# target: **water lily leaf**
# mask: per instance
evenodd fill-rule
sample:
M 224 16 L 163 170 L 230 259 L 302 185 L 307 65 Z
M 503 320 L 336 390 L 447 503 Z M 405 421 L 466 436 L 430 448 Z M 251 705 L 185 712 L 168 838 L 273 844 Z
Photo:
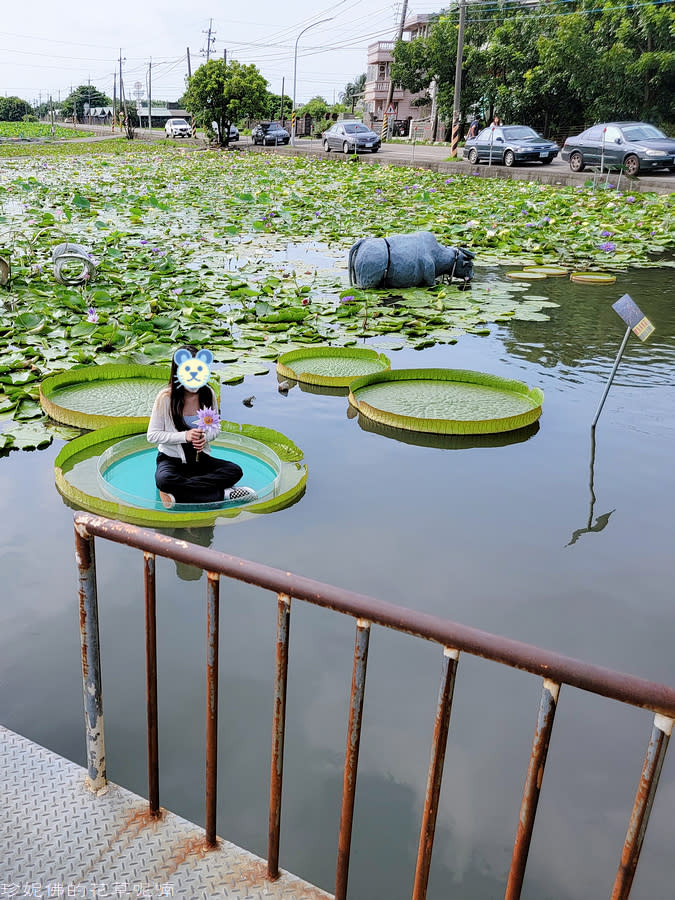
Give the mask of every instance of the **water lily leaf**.
M 11 446 L 13 449 L 26 450 L 42 449 L 49 446 L 52 442 L 53 436 L 42 422 L 33 422 L 25 424 L 15 423 L 3 433 L 3 436 L 12 437 L 12 442 Z
M 40 417 L 42 417 L 43 413 L 39 403 L 31 399 L 23 399 L 18 402 L 16 410 L 14 414 L 14 419 L 18 421 L 24 421 Z

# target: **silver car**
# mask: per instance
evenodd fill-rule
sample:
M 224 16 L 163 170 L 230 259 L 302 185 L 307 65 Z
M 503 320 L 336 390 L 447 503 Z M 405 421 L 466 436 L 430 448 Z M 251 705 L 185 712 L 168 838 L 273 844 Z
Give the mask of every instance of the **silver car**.
M 326 152 L 333 150 L 341 150 L 345 153 L 353 153 L 359 150 L 368 150 L 374 153 L 380 149 L 381 141 L 379 136 L 362 123 L 349 121 L 350 122 L 338 122 L 322 134 L 323 147 Z

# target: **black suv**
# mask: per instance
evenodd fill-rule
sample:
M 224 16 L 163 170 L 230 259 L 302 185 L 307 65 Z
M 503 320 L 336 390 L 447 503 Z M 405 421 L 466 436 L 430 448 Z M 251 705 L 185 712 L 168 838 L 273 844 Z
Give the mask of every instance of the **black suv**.
M 288 144 L 290 140 L 290 134 L 278 122 L 261 122 L 252 129 L 251 135 L 254 144 L 269 145 L 273 145 Z

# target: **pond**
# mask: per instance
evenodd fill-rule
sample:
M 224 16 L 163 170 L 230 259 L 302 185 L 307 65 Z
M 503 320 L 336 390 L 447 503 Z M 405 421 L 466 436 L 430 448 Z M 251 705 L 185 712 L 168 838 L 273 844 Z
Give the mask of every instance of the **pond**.
M 574 285 L 562 278 L 546 282 L 550 321 L 515 321 L 496 326 L 490 335 L 463 334 L 455 344 L 387 352 L 394 367 L 470 368 L 521 381 L 546 392 L 539 426 L 493 440 L 445 439 L 385 433 L 354 417 L 346 398 L 295 388 L 279 394 L 274 372 L 222 388 L 222 416 L 278 429 L 303 448 L 310 472 L 305 497 L 282 512 L 179 534 L 197 543 L 650 679 L 675 684 L 672 529 L 675 353 L 672 269 L 619 273 L 613 286 Z M 0 461 L 0 542 L 4 586 L 0 617 L 0 723 L 80 763 L 85 761 L 72 514 L 54 487 L 53 462 L 62 440 L 42 452 L 12 452 Z M 462 655 L 459 666 L 428 897 L 490 900 L 503 895 L 539 699 L 540 679 Z M 563 687 L 522 896 L 535 900 L 609 896 L 651 728 L 651 714 Z M 441 662 L 441 650 L 420 640 L 372 629 L 350 873 L 350 896 L 364 900 L 404 900 L 411 892 Z M 354 631 L 351 619 L 294 602 L 291 638 L 281 866 L 327 889 L 333 888 Z M 222 582 L 218 834 L 265 856 L 276 598 L 246 586 Z M 188 567 L 157 560 L 161 805 L 199 823 L 204 814 L 205 579 Z M 146 791 L 142 553 L 97 542 L 106 742 L 109 778 L 141 794 Z M 666 760 L 632 897 L 643 900 L 671 896 L 675 767 L 672 754 Z M 645 345 L 632 336 L 598 425 L 592 461 L 590 425 L 625 329 L 610 305 L 627 291 L 657 327 Z

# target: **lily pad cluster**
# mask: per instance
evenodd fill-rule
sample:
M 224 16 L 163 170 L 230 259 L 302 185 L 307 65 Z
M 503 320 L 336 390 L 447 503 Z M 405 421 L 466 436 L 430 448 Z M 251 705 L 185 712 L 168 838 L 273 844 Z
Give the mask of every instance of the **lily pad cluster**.
M 42 440 L 50 439 L 38 400 L 40 380 L 61 370 L 95 364 L 167 364 L 177 342 L 210 346 L 224 382 L 267 372 L 282 353 L 317 344 L 348 347 L 364 340 L 379 350 L 450 343 L 466 332 L 487 333 L 492 325 L 516 319 L 546 320 L 547 297 L 524 294 L 529 288 L 498 275 L 496 265 L 567 265 L 590 270 L 672 263 L 665 255 L 675 246 L 670 197 L 643 193 L 634 198 L 589 187 L 578 189 L 460 176 L 449 178 L 434 172 L 382 166 L 352 166 L 340 161 L 239 153 L 201 152 L 112 143 L 39 148 L 24 156 L 4 157 L 0 180 L 0 254 L 11 262 L 12 282 L 0 291 L 0 413 L 14 424 L 0 423 L 0 447 L 16 446 L 17 422 L 41 426 Z M 478 276 L 469 292 L 445 283 L 429 290 L 361 291 L 349 289 L 345 255 L 358 237 L 431 229 L 444 244 L 465 244 L 477 252 Z M 57 284 L 50 266 L 51 249 L 66 239 L 90 247 L 98 263 L 97 282 L 77 287 Z

